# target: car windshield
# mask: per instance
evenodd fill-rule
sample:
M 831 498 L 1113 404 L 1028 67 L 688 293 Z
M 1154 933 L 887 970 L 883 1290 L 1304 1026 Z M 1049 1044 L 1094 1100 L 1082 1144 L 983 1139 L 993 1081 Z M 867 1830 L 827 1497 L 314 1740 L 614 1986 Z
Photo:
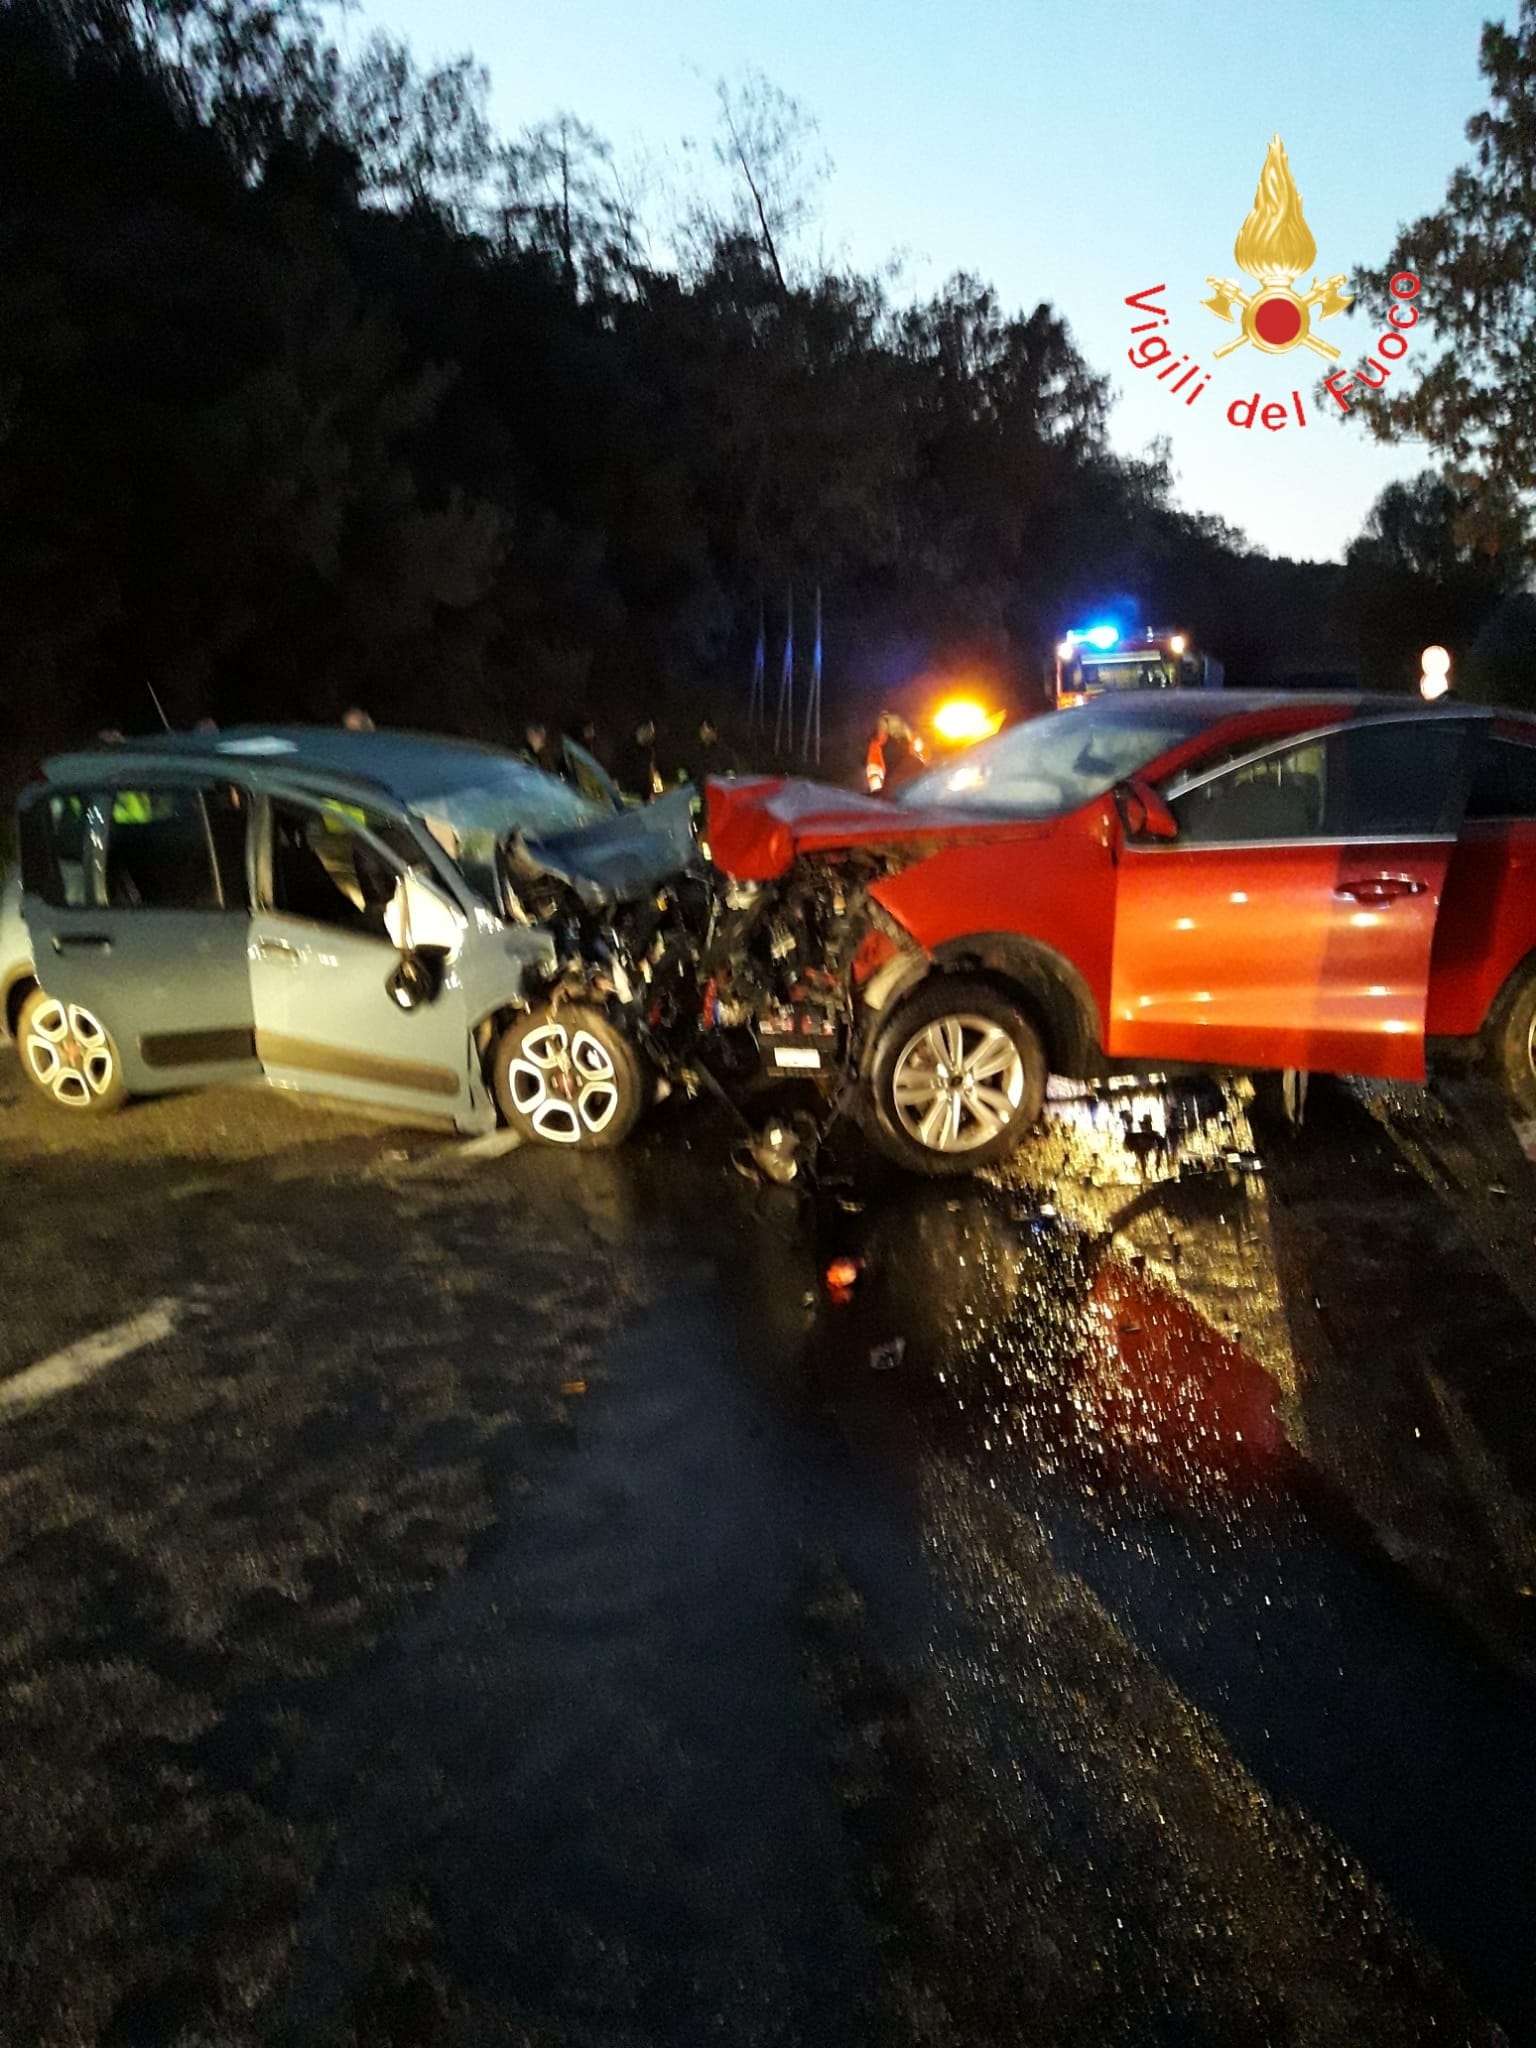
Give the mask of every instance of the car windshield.
M 532 839 L 573 832 L 605 822 L 612 813 L 604 806 L 551 775 L 511 759 L 480 765 L 472 779 L 459 786 L 433 787 L 425 776 L 421 792 L 409 795 L 408 802 L 474 887 L 492 903 L 499 901 L 498 848 L 513 831 Z
M 972 808 L 1031 818 L 1059 817 L 1101 794 L 1210 722 L 1210 709 L 1166 697 L 1160 699 L 1104 697 L 1083 706 L 1046 714 L 1014 727 L 908 784 L 893 800 L 900 806 Z

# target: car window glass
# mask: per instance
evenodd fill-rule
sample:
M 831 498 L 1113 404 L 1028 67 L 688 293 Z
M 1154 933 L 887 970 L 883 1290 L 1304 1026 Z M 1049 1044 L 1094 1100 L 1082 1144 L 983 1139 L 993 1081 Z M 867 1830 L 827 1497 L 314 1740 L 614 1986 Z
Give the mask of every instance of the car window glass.
M 904 808 L 936 806 L 996 810 L 1016 817 L 1056 817 L 1109 790 L 1115 783 L 1145 767 L 1207 723 L 1209 715 L 1170 696 L 1132 694 L 1107 695 L 1081 707 L 1057 711 L 1009 729 L 907 784 L 894 800 Z
M 1315 839 L 1341 840 L 1392 837 L 1439 831 L 1453 790 L 1463 731 L 1458 722 L 1406 720 L 1347 727 L 1324 738 L 1313 737 L 1239 765 L 1170 799 L 1182 842 L 1255 844 Z
M 243 858 L 234 850 L 243 843 L 243 817 L 234 793 L 228 787 L 211 789 L 118 789 L 108 792 L 100 805 L 106 816 L 105 887 L 108 904 L 122 909 L 217 910 L 225 907 L 226 866 L 217 858 L 220 846 L 238 875 Z M 230 908 L 244 907 L 243 878 L 230 897 Z
M 1193 782 L 1207 777 L 1228 764 L 1246 759 L 1265 750 L 1271 742 L 1272 736 L 1257 740 L 1249 733 L 1203 752 L 1194 760 L 1186 763 L 1162 784 L 1161 793 L 1170 801 Z
M 356 805 L 337 799 L 325 799 L 316 807 L 323 818 L 348 829 L 354 825 L 361 826 L 394 855 L 402 867 L 426 865 L 426 856 L 420 842 L 407 824 L 368 807 Z
M 363 822 L 365 814 L 338 803 L 312 808 L 274 800 L 272 807 L 272 907 L 293 917 L 387 938 L 384 913 L 393 896 L 400 870 L 354 829 L 354 821 Z M 420 849 L 410 840 L 413 858 L 422 859 Z
M 1313 738 L 1254 760 L 1247 760 L 1170 800 L 1182 843 L 1258 843 L 1320 837 L 1323 831 L 1325 784 L 1325 742 Z
M 77 792 L 55 792 L 25 805 L 19 817 L 19 848 L 23 889 L 55 908 L 85 907 L 92 901 L 86 825 L 87 797 Z
M 1454 787 L 1464 734 L 1462 721 L 1408 719 L 1348 727 L 1328 740 L 1328 782 L 1326 828 L 1329 837 L 1356 839 L 1434 832 L 1441 828 Z
M 1476 754 L 1466 810 L 1467 819 L 1536 819 L 1536 747 L 1489 735 L 1483 739 Z

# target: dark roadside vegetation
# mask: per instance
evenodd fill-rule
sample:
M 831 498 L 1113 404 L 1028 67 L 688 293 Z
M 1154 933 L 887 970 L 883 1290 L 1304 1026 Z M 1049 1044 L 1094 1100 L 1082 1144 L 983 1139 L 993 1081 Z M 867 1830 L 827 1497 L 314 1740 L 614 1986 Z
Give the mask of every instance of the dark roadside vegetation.
M 809 255 L 819 190 L 812 121 L 764 79 L 722 86 L 714 159 L 680 195 L 645 186 L 571 113 L 506 139 L 489 127 L 486 76 L 469 56 L 426 70 L 388 36 L 359 37 L 345 57 L 304 0 L 3 0 L 0 20 L 0 782 L 14 783 L 46 748 L 109 728 L 153 727 L 152 686 L 171 721 L 337 715 L 360 702 L 378 719 L 520 743 L 524 721 L 595 713 L 611 743 L 644 710 L 678 756 L 699 710 L 740 711 L 760 619 L 766 619 L 771 689 L 791 586 L 806 660 L 813 591 L 823 592 L 829 726 L 856 728 L 901 685 L 964 667 L 1026 710 L 1063 624 L 1105 604 L 1190 631 L 1240 685 L 1344 674 L 1411 690 L 1428 640 L 1463 656 L 1520 620 L 1523 548 L 1471 516 L 1494 502 L 1463 474 L 1391 489 L 1343 566 L 1267 559 L 1218 519 L 1175 509 L 1168 450 L 1117 455 L 1106 436 L 1114 389 L 1048 302 L 1014 312 L 963 271 L 927 303 Z

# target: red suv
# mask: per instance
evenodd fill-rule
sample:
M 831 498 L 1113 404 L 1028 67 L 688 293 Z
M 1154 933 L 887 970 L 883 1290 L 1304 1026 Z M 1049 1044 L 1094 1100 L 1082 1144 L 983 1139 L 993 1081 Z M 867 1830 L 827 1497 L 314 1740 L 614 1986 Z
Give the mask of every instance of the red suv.
M 1105 698 L 1013 728 L 881 802 L 801 780 L 750 780 L 709 786 L 709 852 L 733 884 L 736 913 L 775 938 L 735 946 L 717 998 L 772 1019 L 783 1065 L 804 1069 L 834 1029 L 846 1034 L 837 1070 L 851 1077 L 874 1140 L 898 1162 L 931 1173 L 962 1171 L 1006 1155 L 1038 1118 L 1048 1072 L 1086 1078 L 1147 1063 L 1331 1071 L 1422 1081 L 1431 1041 L 1457 1041 L 1492 1053 L 1518 1105 L 1536 1113 L 1536 719 L 1457 704 L 1422 708 L 1395 697 L 1168 693 Z

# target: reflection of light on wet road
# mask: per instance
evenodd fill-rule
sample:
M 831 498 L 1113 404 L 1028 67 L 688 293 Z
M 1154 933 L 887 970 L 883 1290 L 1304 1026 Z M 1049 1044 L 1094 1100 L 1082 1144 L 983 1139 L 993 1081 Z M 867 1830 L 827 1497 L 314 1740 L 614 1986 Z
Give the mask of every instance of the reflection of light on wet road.
M 1298 1392 L 1298 1373 L 1270 1238 L 1267 1189 L 1248 1120 L 1249 1084 L 1202 1079 L 1115 1087 L 1053 1101 L 1043 1135 L 1020 1154 L 1009 1171 L 1010 1180 L 1038 1173 L 1043 1162 L 1054 1172 L 1064 1215 L 1105 1242 L 1093 1285 L 1145 1297 L 1145 1314 L 1125 1314 L 1116 1324 L 1126 1379 L 1146 1381 L 1151 1370 L 1146 1331 L 1159 1330 L 1162 1361 L 1152 1375 L 1165 1389 L 1182 1370 L 1188 1403 L 1202 1382 L 1211 1387 L 1200 1437 L 1205 1471 L 1216 1439 L 1225 1435 L 1238 1467 L 1252 1469 L 1255 1405 L 1271 1418 L 1260 1434 L 1267 1443 Z M 1089 1326 L 1089 1350 L 1103 1361 L 1103 1319 Z M 1247 1401 L 1232 1399 L 1234 1374 L 1252 1382 Z M 1236 1446 L 1241 1415 L 1249 1419 L 1246 1450 Z
M 1078 1413 L 1099 1433 L 1107 1447 L 1120 1450 L 1138 1476 L 1168 1489 L 1198 1471 L 1206 1479 L 1236 1478 L 1272 1467 L 1287 1448 L 1274 1382 L 1235 1341 L 1222 1335 L 1175 1289 L 1115 1259 L 1099 1264 L 1088 1300 L 1087 1336 L 1077 1394 Z
M 1238 1489 L 1273 1480 L 1287 1459 L 1286 1420 L 1296 1388 L 1296 1372 L 1269 1246 L 1265 1188 L 1238 1083 L 1155 1081 L 1069 1093 L 1056 1087 L 1044 1126 L 1000 1175 L 957 1183 L 902 1182 L 883 1189 L 855 1219 L 842 1218 L 837 1251 L 864 1259 L 858 1290 L 829 1331 L 840 1359 L 860 1359 L 893 1337 L 905 1339 L 904 1383 L 938 1395 L 925 1412 L 931 1427 L 963 1436 L 973 1457 L 1016 1460 L 1035 1472 L 1075 1471 L 1087 1483 L 1219 1508 Z
M 1434 1931 L 1495 2011 L 1536 2011 L 1510 1887 L 1532 1825 L 1525 1702 L 1516 1685 L 1472 1664 L 1433 1592 L 1385 1564 L 1371 1486 L 1351 1487 L 1352 1459 L 1381 1462 L 1392 1422 L 1350 1397 L 1350 1365 L 1319 1338 L 1307 1246 L 1351 1198 L 1335 1186 L 1341 1160 L 1277 1122 L 1273 1176 L 1285 1189 L 1302 1170 L 1326 1175 L 1327 1209 L 1297 1218 L 1276 1200 L 1250 1125 L 1248 1084 L 1201 1081 L 1052 1090 L 1044 1123 L 1002 1172 L 958 1183 L 874 1185 L 849 1234 L 866 1263 L 850 1304 L 822 1318 L 821 1388 L 843 1415 L 892 1417 L 883 1432 L 856 1419 L 849 1435 L 913 1474 L 936 1577 L 958 1609 L 946 1708 L 997 1767 L 992 1783 L 1091 1782 L 1114 1826 L 1170 1860 L 1170 1887 L 1199 1889 L 1210 1850 L 1246 1874 L 1221 1893 L 1252 1969 L 1292 1980 L 1282 2004 L 1330 1978 L 1319 2038 L 1382 2042 L 1422 2038 L 1409 1981 L 1437 1969 L 1399 1909 Z M 899 1336 L 906 1344 L 898 1370 L 871 1372 L 873 1346 Z M 1365 1958 L 1387 1978 L 1366 1993 Z M 1299 1367 L 1287 1310 L 1307 1347 Z

